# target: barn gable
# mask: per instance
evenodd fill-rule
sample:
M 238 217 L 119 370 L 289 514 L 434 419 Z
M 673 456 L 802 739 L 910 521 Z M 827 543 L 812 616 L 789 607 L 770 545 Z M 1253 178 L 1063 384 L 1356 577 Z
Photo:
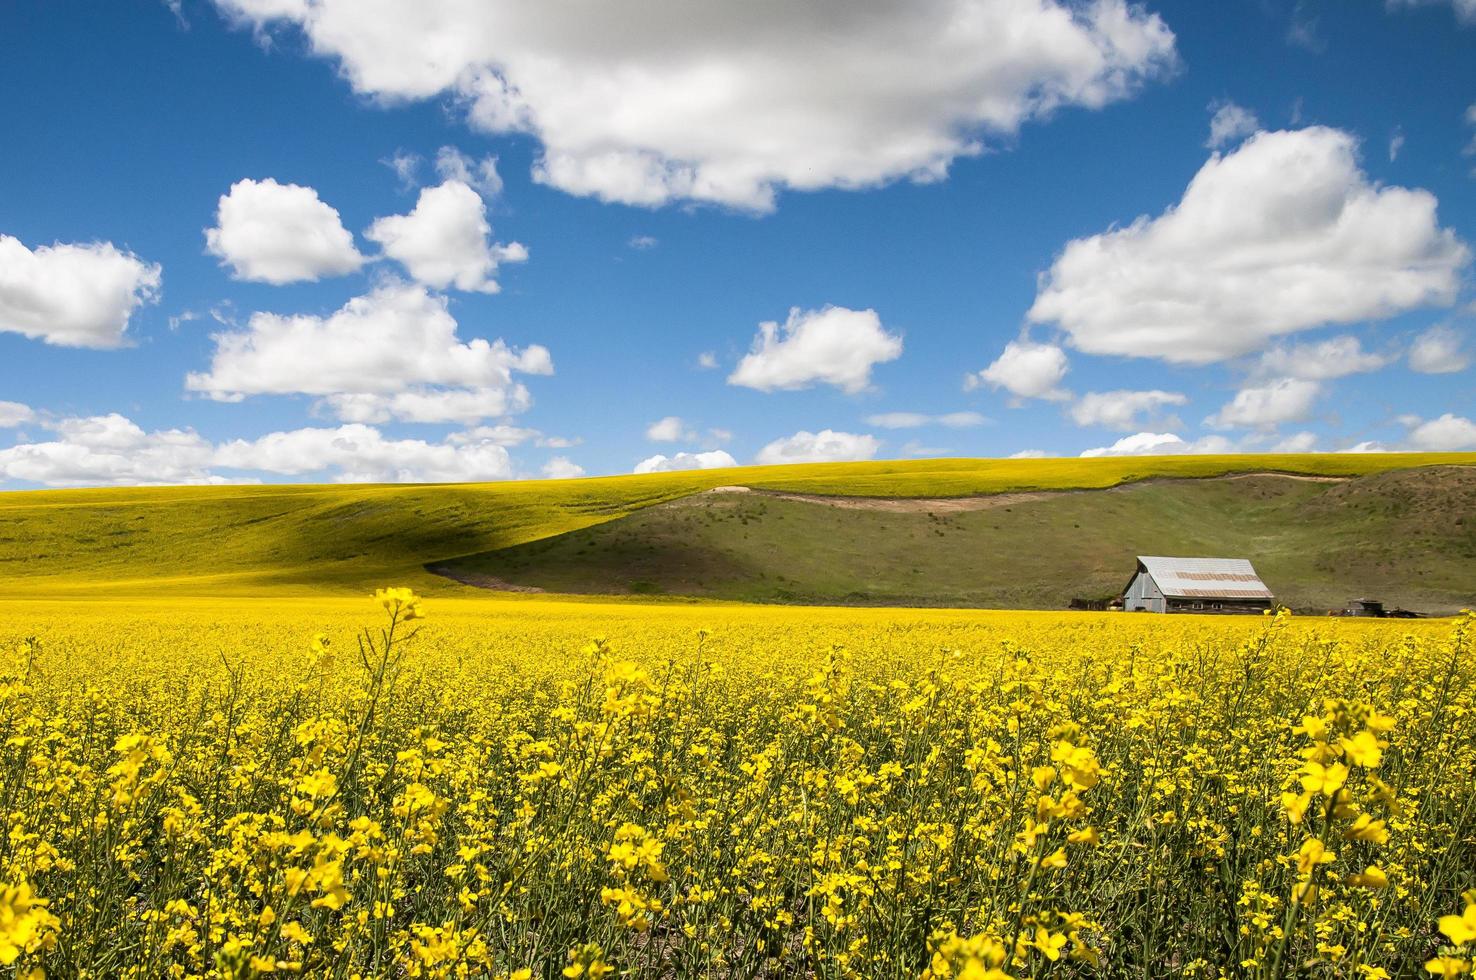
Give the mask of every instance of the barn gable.
M 1261 580 L 1250 562 L 1245 559 L 1138 556 L 1140 567 L 1150 575 L 1160 591 L 1166 596 L 1182 598 L 1247 599 L 1273 599 L 1273 594 Z
M 1199 611 L 1254 612 L 1272 607 L 1274 597 L 1248 560 L 1240 559 L 1139 556 L 1137 571 L 1123 593 L 1124 608 L 1129 611 L 1139 610 L 1155 612 Z

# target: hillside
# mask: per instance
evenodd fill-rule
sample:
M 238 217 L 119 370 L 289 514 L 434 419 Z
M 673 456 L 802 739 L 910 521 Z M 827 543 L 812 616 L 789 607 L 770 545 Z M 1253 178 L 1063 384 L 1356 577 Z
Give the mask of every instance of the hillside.
M 1126 458 L 1091 460 L 927 460 L 748 468 L 592 479 L 459 485 L 245 486 L 0 492 L 0 588 L 13 597 L 171 594 L 176 595 L 280 595 L 358 592 L 388 582 L 403 582 L 430 591 L 470 591 L 425 571 L 424 566 L 527 544 L 628 517 L 659 504 L 729 484 L 797 493 L 903 498 L 950 497 L 1113 487 L 1153 478 L 1203 479 L 1263 470 L 1315 475 L 1358 476 L 1439 464 L 1476 464 L 1476 454 L 1398 454 Z
M 669 594 L 749 601 L 1044 608 L 1063 607 L 1073 598 L 1116 595 L 1131 573 L 1135 554 L 1249 556 L 1283 603 L 1306 609 L 1340 608 L 1347 599 L 1366 594 L 1431 613 L 1476 605 L 1476 518 L 1476 468 L 1447 466 L 1383 473 L 1339 481 L 1273 474 L 1139 482 L 1112 489 L 1008 494 L 971 500 L 841 500 L 734 491 L 702 494 L 654 506 L 610 523 L 436 566 L 442 573 L 485 585 L 570 593 Z

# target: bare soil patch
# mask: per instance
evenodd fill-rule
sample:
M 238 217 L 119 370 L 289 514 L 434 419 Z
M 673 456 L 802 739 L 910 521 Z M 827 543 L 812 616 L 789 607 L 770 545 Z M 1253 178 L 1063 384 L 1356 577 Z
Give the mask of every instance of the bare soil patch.
M 1175 482 L 1181 477 L 1135 481 L 1106 488 L 1011 492 L 974 496 L 939 498 L 903 498 L 810 494 L 762 489 L 744 486 L 721 486 L 702 492 L 706 494 L 755 494 L 770 498 L 816 504 L 842 509 L 896 513 L 952 513 L 980 511 L 1009 507 L 1018 504 L 1070 495 L 1119 491 L 1144 484 Z M 1320 483 L 1344 483 L 1350 478 L 1339 476 L 1324 476 L 1264 471 L 1233 474 L 1223 478 L 1236 480 L 1271 478 Z
M 513 583 L 497 577 L 448 565 L 432 564 L 425 566 L 426 570 L 466 585 L 490 590 L 517 593 L 545 593 L 545 589 L 540 587 Z

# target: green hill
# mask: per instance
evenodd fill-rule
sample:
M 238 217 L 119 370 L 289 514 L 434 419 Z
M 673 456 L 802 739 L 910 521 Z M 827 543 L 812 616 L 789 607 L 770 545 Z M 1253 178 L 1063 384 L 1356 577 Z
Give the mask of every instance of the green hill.
M 121 595 L 277 595 L 355 592 L 394 581 L 432 591 L 468 590 L 423 568 L 477 554 L 468 567 L 488 559 L 487 554 L 630 517 L 657 505 L 727 484 L 802 493 L 900 498 L 947 497 L 1111 487 L 1157 478 L 1207 479 L 1263 470 L 1319 475 L 1359 476 L 1441 464 L 1476 465 L 1476 454 L 1402 454 L 1176 457 L 1085 460 L 927 460 L 748 468 L 594 479 L 455 485 L 193 487 L 0 492 L 0 586 L 9 597 Z
M 1366 595 L 1433 613 L 1476 605 L 1476 468 L 1447 466 L 1382 473 L 1333 482 L 1273 474 L 1140 482 L 1113 489 L 1005 495 L 971 501 L 872 501 L 800 499 L 761 493 L 710 493 L 661 504 L 606 524 L 438 565 L 437 570 L 466 582 L 569 593 L 688 595 L 747 601 L 1042 608 L 1065 607 L 1073 597 L 1105 598 L 1120 592 L 1139 554 L 1248 556 L 1283 603 L 1306 609 L 1341 608 L 1349 598 Z

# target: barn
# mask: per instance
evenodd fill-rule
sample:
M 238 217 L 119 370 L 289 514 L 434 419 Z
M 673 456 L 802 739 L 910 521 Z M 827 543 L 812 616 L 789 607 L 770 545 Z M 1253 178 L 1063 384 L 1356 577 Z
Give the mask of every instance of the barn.
M 1136 571 L 1123 593 L 1123 610 L 1128 611 L 1203 613 L 1260 613 L 1274 607 L 1274 596 L 1262 581 L 1249 560 L 1233 558 L 1202 558 L 1138 556 Z

